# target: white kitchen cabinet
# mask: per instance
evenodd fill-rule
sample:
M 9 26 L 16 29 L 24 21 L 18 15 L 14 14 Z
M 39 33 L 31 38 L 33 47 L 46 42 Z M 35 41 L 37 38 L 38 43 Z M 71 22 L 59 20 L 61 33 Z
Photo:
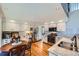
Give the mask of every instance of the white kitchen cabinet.
M 56 27 L 56 23 L 51 23 L 50 22 L 49 27 Z
M 15 23 L 6 22 L 4 23 L 3 24 L 3 31 L 20 31 L 19 28 L 19 24 Z
M 57 24 L 57 31 L 65 31 L 66 30 L 66 26 L 65 22 L 60 22 L 58 23 Z
M 10 22 L 4 22 L 3 25 L 3 31 L 29 31 L 30 27 L 29 25 L 22 24 L 18 23 L 14 22 L 16 23 L 12 22 L 14 23 Z

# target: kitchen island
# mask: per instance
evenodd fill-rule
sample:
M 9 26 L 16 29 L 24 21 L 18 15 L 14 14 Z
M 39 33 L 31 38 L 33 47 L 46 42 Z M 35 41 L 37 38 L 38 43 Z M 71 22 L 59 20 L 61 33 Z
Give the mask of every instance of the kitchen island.
M 79 52 L 78 52 L 71 50 L 66 49 L 58 46 L 59 43 L 63 41 L 65 42 L 72 43 L 71 38 L 66 37 L 62 37 L 57 43 L 50 48 L 48 49 L 49 53 L 49 56 L 79 56 Z

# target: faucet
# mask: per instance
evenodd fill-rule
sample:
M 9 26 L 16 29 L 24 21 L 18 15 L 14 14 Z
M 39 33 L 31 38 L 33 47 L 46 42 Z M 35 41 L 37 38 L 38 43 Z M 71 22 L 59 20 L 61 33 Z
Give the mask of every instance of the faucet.
M 73 44 L 75 48 L 72 49 L 76 49 L 74 50 L 78 52 L 77 40 L 77 36 L 75 34 L 71 40 L 74 41 L 74 44 Z

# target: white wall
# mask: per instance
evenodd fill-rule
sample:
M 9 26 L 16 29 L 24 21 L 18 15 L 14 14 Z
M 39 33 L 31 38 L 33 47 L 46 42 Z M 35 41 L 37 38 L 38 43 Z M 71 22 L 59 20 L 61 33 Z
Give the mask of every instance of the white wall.
M 65 19 L 69 21 L 65 22 L 65 29 L 63 25 L 63 28 L 64 32 L 62 34 L 69 36 L 73 36 L 75 34 L 79 34 L 79 10 L 75 10 L 77 11 L 72 12 L 69 14 L 69 18 Z M 47 27 L 46 28 L 46 30 L 48 26 L 49 27 L 47 24 L 43 26 Z M 57 27 L 62 28 L 62 26 L 58 27 L 60 26 Z M 60 30 L 60 29 L 59 28 L 59 30 Z
M 71 36 L 75 34 L 79 34 L 79 10 L 76 11 L 72 12 L 71 12 L 69 16 L 69 19 L 67 20 L 69 20 L 66 25 L 67 28 L 66 29 L 65 34 L 69 36 Z

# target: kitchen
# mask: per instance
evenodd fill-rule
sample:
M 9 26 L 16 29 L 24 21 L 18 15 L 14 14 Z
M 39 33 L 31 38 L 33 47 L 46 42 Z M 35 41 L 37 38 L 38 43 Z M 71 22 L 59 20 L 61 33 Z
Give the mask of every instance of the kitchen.
M 0 39 L 1 37 L 0 43 L 0 47 L 1 45 L 0 51 L 4 50 L 8 51 L 12 48 L 18 46 L 16 45 L 26 44 L 24 45 L 24 49 L 22 49 L 23 52 L 25 52 L 25 49 L 24 51 L 25 47 L 26 49 L 30 49 L 30 56 L 32 56 L 34 54 L 38 56 L 38 55 L 42 56 L 42 54 L 45 56 L 73 56 L 71 55 L 77 56 L 79 55 L 78 50 L 78 36 L 75 35 L 78 35 L 79 34 L 78 31 L 79 27 L 77 26 L 78 24 L 79 13 L 78 13 L 79 11 L 78 10 L 73 12 L 71 12 L 70 11 L 69 16 L 65 12 L 63 8 L 61 3 L 57 3 L 53 4 L 54 3 L 48 4 L 30 4 L 32 3 L 26 4 L 28 3 L 24 4 L 16 4 L 18 3 L 12 4 L 14 3 L 10 4 L 3 3 L 2 5 L 1 3 L 2 9 L 0 9 L 2 17 L 1 15 L 0 19 L 1 17 L 0 24 L 1 24 L 0 27 Z M 34 49 L 33 47 L 34 44 L 36 47 L 39 46 L 37 49 L 40 51 L 36 51 L 35 47 Z M 26 53 L 19 53 L 17 54 L 21 54 L 20 57 L 23 54 L 23 55 Z M 73 40 L 72 39 L 74 36 L 77 38 Z M 8 52 L 3 52 L 1 53 L 5 54 Z M 19 50 L 22 51 L 19 49 L 18 49 L 19 47 L 17 48 L 19 52 Z M 77 52 L 74 50 L 75 48 L 77 51 Z M 76 20 L 73 19 L 77 18 L 76 19 Z M 45 48 L 44 46 L 42 45 L 45 45 Z M 34 53 L 38 52 L 37 53 L 37 54 Z M 46 54 L 46 55 L 44 54 L 45 52 Z M 45 51 L 44 48 L 46 49 Z M 5 13 L 5 17 L 4 15 Z M 23 46 L 19 46 L 21 47 Z M 32 47 L 33 49 L 31 49 Z M 44 51 L 43 53 L 43 49 Z M 29 48 L 28 47 L 29 45 Z M 31 51 L 32 50 L 34 51 Z M 37 52 L 34 52 L 35 51 Z M 11 53 L 10 54 L 11 56 Z

